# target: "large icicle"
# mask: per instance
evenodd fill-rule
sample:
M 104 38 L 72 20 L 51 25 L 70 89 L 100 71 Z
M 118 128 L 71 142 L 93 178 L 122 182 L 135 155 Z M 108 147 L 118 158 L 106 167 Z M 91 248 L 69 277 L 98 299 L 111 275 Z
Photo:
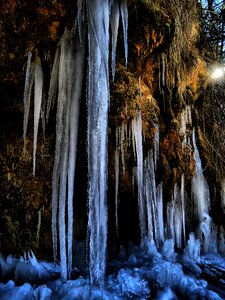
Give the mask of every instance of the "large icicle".
M 195 170 L 195 175 L 192 179 L 192 193 L 194 200 L 195 208 L 199 221 L 200 225 L 199 226 L 200 231 L 203 235 L 204 236 L 203 245 L 204 252 L 208 252 L 209 248 L 211 229 L 211 217 L 209 216 L 210 202 L 209 188 L 203 173 L 201 161 L 198 149 L 196 143 L 195 132 L 195 128 L 193 128 L 193 133 L 192 140 L 193 138 L 194 156 L 196 165 Z
M 28 121 L 29 114 L 30 108 L 30 102 L 33 84 L 34 78 L 34 66 L 35 65 L 31 64 L 32 54 L 29 50 L 28 54 L 28 58 L 26 70 L 25 81 L 24 95 L 23 99 L 24 105 L 24 111 L 23 130 L 24 147 L 24 151 L 25 153 L 26 140 L 26 136 Z
M 52 230 L 53 242 L 54 260 L 57 256 L 57 252 L 58 236 L 59 235 L 60 254 L 61 266 L 61 278 L 65 281 L 70 274 L 72 269 L 72 254 L 73 232 L 73 207 L 74 181 L 76 161 L 79 111 L 79 106 L 82 89 L 83 73 L 83 61 L 84 47 L 81 46 L 76 31 L 73 30 L 70 32 L 66 30 L 58 46 L 56 58 L 59 54 L 59 59 L 58 75 L 53 71 L 52 76 L 54 77 L 53 82 L 58 77 L 58 98 L 56 124 L 56 140 L 52 187 Z M 66 206 L 68 210 L 68 218 L 66 216 Z M 68 225 L 66 223 L 66 219 L 68 219 Z M 57 233 L 57 223 L 59 228 Z M 65 200 L 68 200 L 67 205 Z
M 52 68 L 51 75 L 50 83 L 49 88 L 48 98 L 46 112 L 46 122 L 48 122 L 50 111 L 51 108 L 54 103 L 57 96 L 58 78 L 59 69 L 60 53 L 60 45 L 58 45 L 56 51 Z
M 61 155 L 61 151 L 63 135 L 63 113 L 65 108 L 66 98 L 66 90 L 65 92 L 66 84 L 66 76 L 65 78 L 66 70 L 66 55 L 65 51 L 66 45 L 65 36 L 63 36 L 60 43 L 60 57 L 59 66 L 58 83 L 59 87 L 58 92 L 58 100 L 56 120 L 56 136 L 55 153 L 53 173 L 52 186 L 52 229 L 53 247 L 54 261 L 57 257 L 57 244 L 58 242 L 57 223 L 58 206 L 59 200 L 58 192 L 59 188 L 60 166 Z
M 139 215 L 139 217 L 141 236 L 142 241 L 146 234 L 145 208 L 143 196 L 143 155 L 142 134 L 142 119 L 141 112 L 139 112 L 138 116 L 132 120 L 131 127 L 132 125 L 132 136 L 133 136 L 132 140 L 134 144 L 133 147 L 136 151 L 137 165 L 137 173 L 138 193 Z
M 193 194 L 198 215 L 200 222 L 203 218 L 203 214 L 209 214 L 210 202 L 209 190 L 208 185 L 203 174 L 202 166 L 200 157 L 198 149 L 196 143 L 195 132 L 195 128 L 193 128 L 193 137 L 192 135 L 193 141 L 194 151 L 194 155 L 196 166 L 195 171 L 195 175 L 192 180 L 192 192 Z
M 128 57 L 128 13 L 127 4 L 127 0 L 121 0 L 120 3 L 120 7 L 122 19 L 123 29 L 124 40 L 125 58 L 126 65 L 127 67 Z
M 185 207 L 185 181 L 184 174 L 182 174 L 181 179 L 181 198 L 182 214 L 182 220 L 183 234 L 184 242 L 186 242 L 186 234 L 185 221 L 186 221 L 185 214 L 185 210 L 186 212 Z
M 225 210 L 225 180 L 224 178 L 221 182 L 221 206 L 224 212 Z
M 112 76 L 114 81 L 115 72 L 116 58 L 116 49 L 118 32 L 119 22 L 120 11 L 119 8 L 118 0 L 114 0 L 112 5 L 111 12 L 111 23 L 112 41 Z
M 109 95 L 108 55 L 109 39 L 109 14 L 110 6 L 109 1 L 101 0 L 94 0 L 92 1 L 86 1 L 87 7 L 89 48 L 87 97 L 88 113 L 88 165 L 89 175 L 89 205 L 88 226 L 90 241 L 90 265 L 89 263 L 90 275 L 92 284 L 101 285 L 104 281 L 106 262 L 107 225 L 107 207 L 106 203 L 107 177 L 107 135 L 108 117 Z
M 119 127 L 117 127 L 116 130 L 116 142 L 115 159 L 114 167 L 115 171 L 115 216 L 116 230 L 118 236 L 118 197 L 119 179 L 119 146 Z
M 41 62 L 39 58 L 37 58 L 37 61 L 35 65 L 34 76 L 34 125 L 33 144 L 33 174 L 35 177 L 36 159 L 36 152 L 37 142 L 38 128 L 40 116 L 42 99 L 43 83 L 43 74 L 41 64 Z
M 70 118 L 69 149 L 69 155 L 68 178 L 68 237 L 67 235 L 68 243 L 68 273 L 70 274 L 72 267 L 72 258 L 73 224 L 73 206 L 74 184 L 75 172 L 77 147 L 78 129 L 79 113 L 80 101 L 82 90 L 83 73 L 84 51 L 84 42 L 81 46 L 77 38 L 76 41 L 75 49 L 75 59 L 72 55 L 71 65 L 72 65 L 71 79 L 73 80 L 72 86 L 68 89 L 71 90 L 71 97 Z M 75 71 L 79 69 L 79 73 Z

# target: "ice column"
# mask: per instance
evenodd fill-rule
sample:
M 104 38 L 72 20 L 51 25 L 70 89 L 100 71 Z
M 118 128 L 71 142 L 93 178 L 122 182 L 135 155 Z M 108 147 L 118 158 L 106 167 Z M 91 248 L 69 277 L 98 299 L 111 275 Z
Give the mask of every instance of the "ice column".
M 89 189 L 88 193 L 89 203 L 88 228 L 90 240 L 89 248 L 90 262 L 89 266 L 91 279 L 92 284 L 102 285 L 104 281 L 106 262 L 107 226 L 107 206 L 106 202 L 107 180 L 107 137 L 109 94 L 108 48 L 109 46 L 109 18 L 110 6 L 109 1 L 99 0 L 93 0 L 91 1 L 86 1 L 88 22 L 88 49 L 89 53 L 88 60 L 88 74 L 87 95 L 88 117 L 88 165 Z
M 194 199 L 195 209 L 200 223 L 199 227 L 204 237 L 203 246 L 205 252 L 208 252 L 209 248 L 210 237 L 211 229 L 211 219 L 209 216 L 210 202 L 210 198 L 208 185 L 203 174 L 203 173 L 200 156 L 199 153 L 196 143 L 195 132 L 195 128 L 193 128 L 193 133 L 192 140 L 193 138 L 194 156 L 196 165 L 195 170 L 195 175 L 192 180 L 192 194 Z
M 131 124 L 132 128 L 132 134 L 133 148 L 135 148 L 136 157 L 137 161 L 137 175 L 138 195 L 139 215 L 140 228 L 142 241 L 146 234 L 145 208 L 143 196 L 143 154 L 142 133 L 142 119 L 141 112 L 139 112 L 137 118 L 133 119 Z
M 52 75 L 49 94 L 48 105 L 50 110 L 53 95 L 52 86 L 58 87 L 56 125 L 56 139 L 52 186 L 52 226 L 53 246 L 54 258 L 56 261 L 57 255 L 58 236 L 59 238 L 61 273 L 61 277 L 65 282 L 72 269 L 72 254 L 73 232 L 73 207 L 74 185 L 74 179 L 76 160 L 79 109 L 83 77 L 83 53 L 84 49 L 81 45 L 77 35 L 73 32 L 65 31 L 56 51 L 55 66 Z M 55 74 L 56 70 L 58 70 L 58 74 Z M 66 218 L 66 212 L 69 217 Z M 56 85 L 56 77 L 58 82 Z

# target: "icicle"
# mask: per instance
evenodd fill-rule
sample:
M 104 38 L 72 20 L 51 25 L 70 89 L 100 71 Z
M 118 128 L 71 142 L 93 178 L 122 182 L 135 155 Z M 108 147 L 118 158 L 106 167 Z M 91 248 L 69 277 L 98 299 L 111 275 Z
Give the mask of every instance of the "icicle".
M 184 243 L 186 240 L 186 236 L 185 221 L 186 221 L 185 216 L 185 187 L 184 174 L 182 174 L 181 179 L 181 198 L 182 214 L 182 219 L 183 233 Z
M 59 231 L 60 253 L 60 258 L 61 276 L 63 281 L 67 281 L 67 257 L 66 252 L 67 254 L 66 247 L 66 222 L 65 218 L 66 212 L 66 203 L 67 185 L 67 181 L 68 159 L 68 145 L 69 125 L 70 107 L 69 98 L 67 98 L 67 105 L 65 113 L 65 117 L 64 115 L 63 118 L 65 122 L 63 130 L 63 138 L 61 154 L 60 173 L 59 199 L 59 208 L 58 219 Z
M 125 147 L 126 135 L 126 131 L 127 125 L 126 123 L 122 123 L 122 124 L 119 128 L 119 133 L 118 133 L 120 138 L 120 142 L 119 140 L 120 146 L 121 157 L 122 165 L 123 174 L 124 176 L 126 171 L 125 156 Z
M 156 123 L 155 125 L 156 131 L 154 137 L 154 164 L 155 170 L 156 172 L 158 157 L 159 159 L 159 127 Z
M 31 97 L 32 89 L 34 78 L 34 65 L 31 64 L 32 53 L 30 52 L 28 52 L 28 58 L 26 71 L 25 82 L 24 95 L 23 99 L 24 105 L 24 111 L 23 130 L 24 148 L 24 152 L 25 154 L 26 140 L 26 136 L 28 121 L 29 114 L 30 108 L 30 101 Z
M 88 195 L 89 201 L 88 226 L 90 241 L 89 254 L 90 252 L 90 262 L 89 267 L 90 271 L 91 283 L 99 285 L 103 284 L 105 274 L 106 260 L 107 226 L 107 208 L 106 201 L 107 179 L 107 136 L 108 116 L 109 94 L 108 54 L 109 40 L 109 1 L 95 0 L 93 1 L 87 1 L 88 29 L 89 45 L 87 97 L 88 113 L 88 165 L 89 191 Z
M 77 3 L 78 10 L 77 17 L 78 29 L 80 41 L 81 46 L 83 46 L 83 40 L 84 36 L 83 38 L 82 28 L 82 24 L 84 17 L 84 11 L 83 7 L 84 1 L 82 0 L 78 0 Z
M 61 49 L 59 65 L 58 84 L 59 86 L 57 111 L 56 122 L 56 138 L 55 153 L 53 173 L 52 186 L 52 227 L 53 249 L 54 259 L 56 262 L 57 254 L 57 243 L 58 238 L 57 229 L 57 221 L 58 205 L 59 201 L 58 194 L 59 184 L 60 170 L 61 148 L 63 136 L 63 114 L 66 101 L 66 75 L 65 77 L 66 71 L 66 63 L 65 46 L 66 48 L 64 35 L 61 40 Z
M 124 41 L 125 57 L 126 66 L 127 66 L 128 58 L 128 39 L 127 35 L 128 29 L 128 13 L 127 4 L 127 0 L 120 0 L 120 7 L 122 19 L 123 29 Z
M 119 8 L 118 0 L 114 0 L 112 7 L 111 14 L 111 22 L 112 40 L 112 76 L 114 81 L 115 74 L 116 56 L 116 49 L 118 32 L 119 22 L 120 11 Z
M 43 74 L 40 60 L 38 57 L 38 60 L 36 64 L 35 63 L 35 68 L 34 73 L 35 71 L 34 80 L 34 87 L 35 85 L 34 92 L 34 128 L 33 147 L 33 174 L 35 177 L 36 159 L 36 152 L 37 142 L 38 128 L 40 115 L 42 99 L 43 81 Z
M 158 64 L 159 78 L 158 76 L 159 79 L 159 83 L 158 81 L 159 87 L 159 91 L 161 92 L 162 91 L 161 86 L 161 65 L 160 58 L 158 55 Z
M 165 87 L 166 85 L 166 57 L 165 53 L 162 53 L 162 87 Z
M 158 222 L 158 226 L 159 230 L 158 234 L 159 240 L 157 242 L 159 248 L 160 244 L 160 243 L 164 242 L 164 227 L 163 210 L 163 183 L 161 182 L 157 187 L 156 192 L 157 206 Z
M 146 203 L 147 217 L 147 228 L 148 232 L 147 233 L 150 240 L 153 240 L 153 234 L 152 209 L 152 188 L 151 173 L 149 157 L 150 154 L 148 154 L 148 155 L 144 162 L 144 182 L 143 193 L 145 196 Z
M 73 52 L 75 52 L 75 58 L 72 57 L 71 62 L 69 62 L 68 67 L 72 68 L 70 76 L 70 80 L 73 80 L 73 82 L 69 88 L 71 100 L 69 128 L 70 129 L 69 138 L 69 155 L 68 178 L 68 234 L 67 238 L 68 242 L 68 272 L 70 275 L 72 268 L 72 255 L 73 233 L 73 203 L 74 187 L 74 183 L 76 163 L 77 144 L 78 132 L 78 127 L 79 115 L 80 101 L 82 90 L 83 73 L 84 51 L 84 42 L 80 45 L 78 39 L 75 39 L 75 51 L 73 48 Z M 79 69 L 79 73 L 75 71 Z
M 184 148 L 185 147 L 187 142 L 186 131 L 186 126 L 187 120 L 186 109 L 183 109 L 181 113 L 181 124 L 180 133 L 183 137 L 182 146 L 183 150 Z
M 118 148 L 116 148 L 115 153 L 115 216 L 116 226 L 117 236 L 118 234 L 118 195 L 119 179 L 119 153 Z
M 210 198 L 208 185 L 203 174 L 203 173 L 200 156 L 199 157 L 199 152 L 196 143 L 195 134 L 195 130 L 193 127 L 193 135 L 192 140 L 193 138 L 194 153 L 195 163 L 196 161 L 195 175 L 192 180 L 192 193 L 194 198 L 195 204 L 199 219 L 199 221 L 200 221 L 204 220 L 203 215 L 207 214 L 208 215 L 209 214 L 210 202 Z
M 174 200 L 173 198 L 174 204 L 174 223 L 173 223 L 175 235 L 175 240 L 177 248 L 180 249 L 182 248 L 182 227 L 183 223 L 182 206 L 180 194 L 180 190 L 177 185 L 178 184 L 175 184 L 174 189 Z
M 50 81 L 48 97 L 46 113 L 46 123 L 48 123 L 50 111 L 52 106 L 54 105 L 57 94 L 58 80 L 59 69 L 60 57 L 60 42 L 59 45 L 57 47 L 55 55 L 52 69 L 51 73 L 51 77 Z
M 40 114 L 42 126 L 43 136 L 45 140 L 45 136 L 46 122 L 46 118 L 45 114 L 46 110 L 46 96 L 44 88 L 43 90 L 42 101 Z
M 175 211 L 174 206 L 174 202 L 173 200 L 167 203 L 167 236 L 172 239 L 174 240 L 175 235 L 174 228 L 174 217 Z
M 221 206 L 224 211 L 225 211 L 225 179 L 223 179 L 221 183 Z
M 44 207 L 41 207 L 38 212 L 38 222 L 37 227 L 36 242 L 37 248 L 39 248 L 40 233 L 41 223 L 41 219 L 43 208 Z
M 135 145 L 132 146 L 136 149 L 137 161 L 137 175 L 138 195 L 139 213 L 139 217 L 141 236 L 142 241 L 146 234 L 145 210 L 143 195 L 143 155 L 142 134 L 142 121 L 141 112 L 139 112 L 138 117 L 132 120 L 132 124 L 131 122 L 132 127 L 133 143 L 135 140 Z

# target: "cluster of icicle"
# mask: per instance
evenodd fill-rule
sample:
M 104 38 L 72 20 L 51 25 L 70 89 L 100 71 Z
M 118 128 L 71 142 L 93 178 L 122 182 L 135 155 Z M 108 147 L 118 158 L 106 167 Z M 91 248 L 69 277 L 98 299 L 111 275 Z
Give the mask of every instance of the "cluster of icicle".
M 108 66 L 109 38 L 109 23 L 111 23 L 112 37 L 112 73 L 114 79 L 115 68 L 116 48 L 120 11 L 122 19 L 124 35 L 125 55 L 126 63 L 127 61 L 127 31 L 128 23 L 127 0 L 120 1 L 120 6 L 118 1 L 93 0 L 95 1 L 86 1 L 88 25 L 88 52 L 88 77 L 87 89 L 88 123 L 88 162 L 89 184 L 88 196 L 89 200 L 88 229 L 88 233 L 90 240 L 89 254 L 90 258 L 89 268 L 90 270 L 91 283 L 99 285 L 103 284 L 106 265 L 107 224 L 107 205 L 106 201 L 107 183 L 107 138 L 108 118 L 109 96 L 109 70 Z
M 76 156 L 79 110 L 84 73 L 83 75 L 84 54 L 85 20 L 87 20 L 88 28 L 88 60 L 87 83 L 88 131 L 88 193 L 89 203 L 88 226 L 90 265 L 90 276 L 93 284 L 103 284 L 106 262 L 107 224 L 107 206 L 106 202 L 107 180 L 107 136 L 109 97 L 109 70 L 108 63 L 109 41 L 109 26 L 111 22 L 112 50 L 112 75 L 114 79 L 116 59 L 116 48 L 120 14 L 122 19 L 124 37 L 125 61 L 127 65 L 128 51 L 127 37 L 128 21 L 127 0 L 114 1 L 96 0 L 78 0 L 78 30 L 66 31 L 58 44 L 52 69 L 48 98 L 47 107 L 43 109 L 46 114 L 46 120 L 48 121 L 50 110 L 57 98 L 56 135 L 55 154 L 52 187 L 52 229 L 54 257 L 56 261 L 58 252 L 57 247 L 59 239 L 60 252 L 61 276 L 65 282 L 72 269 L 73 219 L 74 176 L 75 177 Z M 25 142 L 28 121 L 32 87 L 34 82 L 34 134 L 33 157 L 33 174 L 35 174 L 37 137 L 39 121 L 43 99 L 43 73 L 41 68 L 40 59 L 32 63 L 32 55 L 29 51 L 26 73 L 24 100 L 24 127 L 23 136 Z
M 133 191 L 135 183 L 137 186 L 139 213 L 139 220 L 141 236 L 141 241 L 143 241 L 147 236 L 156 242 L 157 246 L 161 245 L 164 240 L 163 204 L 162 183 L 156 186 L 156 180 L 155 176 L 157 168 L 157 162 L 159 154 L 159 129 L 157 125 L 155 125 L 156 131 L 154 139 L 154 147 L 148 153 L 147 157 L 144 159 L 143 153 L 142 128 L 142 117 L 141 112 L 138 112 L 137 117 L 133 118 L 130 123 L 124 123 L 116 129 L 116 139 L 115 162 L 115 221 L 118 232 L 118 221 L 119 189 L 120 159 L 122 163 L 122 171 L 125 175 L 126 169 L 125 153 L 126 149 L 125 144 L 132 145 L 134 156 L 136 160 L 136 165 L 133 169 Z
M 175 183 L 173 191 L 172 199 L 163 199 L 163 187 L 162 183 L 157 186 L 156 183 L 157 161 L 159 156 L 159 128 L 155 124 L 156 130 L 153 149 L 149 150 L 145 158 L 143 157 L 142 126 L 142 118 L 140 111 L 134 119 L 129 123 L 124 123 L 116 129 L 115 171 L 115 222 L 118 233 L 119 182 L 120 170 L 121 167 L 123 175 L 126 171 L 126 164 L 125 155 L 127 150 L 127 146 L 133 146 L 133 151 L 136 161 L 136 165 L 133 169 L 133 185 L 137 186 L 139 213 L 139 222 L 141 237 L 141 242 L 145 243 L 146 237 L 155 243 L 158 249 L 162 246 L 166 238 L 172 240 L 178 249 L 182 250 L 186 243 L 186 221 L 188 221 L 187 210 L 187 198 L 185 190 L 185 174 L 182 174 L 180 184 Z M 181 114 L 181 124 L 180 133 L 183 138 L 182 147 L 184 152 L 188 146 L 193 151 L 196 166 L 195 171 L 195 175 L 192 180 L 192 184 L 193 212 L 200 225 L 196 230 L 197 240 L 193 242 L 193 232 L 190 237 L 191 243 L 197 248 L 187 251 L 200 251 L 200 244 L 202 249 L 203 253 L 224 253 L 225 245 L 224 232 L 221 226 L 220 231 L 213 223 L 209 215 L 210 209 L 210 201 L 209 188 L 203 173 L 200 157 L 196 142 L 195 130 L 192 126 L 191 107 L 187 105 Z M 166 217 L 164 222 L 163 211 L 166 211 Z M 223 196 L 223 189 L 220 194 Z M 122 164 L 120 168 L 120 160 Z

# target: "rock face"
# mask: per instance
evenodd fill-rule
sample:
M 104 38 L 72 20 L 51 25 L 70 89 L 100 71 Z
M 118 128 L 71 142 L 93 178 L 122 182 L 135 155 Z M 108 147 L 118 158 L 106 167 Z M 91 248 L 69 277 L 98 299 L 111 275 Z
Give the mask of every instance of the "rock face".
M 122 27 L 120 23 L 119 30 L 115 79 L 110 81 L 110 104 L 108 138 L 108 152 L 109 158 L 113 157 L 116 145 L 116 133 L 121 124 L 126 124 L 128 132 L 131 122 L 141 111 L 142 117 L 143 145 L 143 156 L 147 157 L 149 150 L 154 147 L 156 131 L 158 127 L 160 134 L 159 155 L 157 165 L 156 184 L 163 182 L 163 192 L 167 197 L 168 202 L 172 201 L 175 183 L 180 185 L 182 174 L 185 174 L 185 185 L 188 196 L 192 198 L 190 184 L 195 172 L 192 143 L 190 143 L 192 127 L 198 127 L 198 139 L 201 154 L 212 196 L 212 214 L 218 215 L 218 225 L 222 225 L 223 214 L 220 202 L 220 185 L 224 177 L 224 154 L 216 155 L 203 125 L 205 113 L 209 112 L 211 103 L 208 94 L 206 65 L 197 47 L 201 30 L 196 0 L 182 1 L 174 0 L 172 5 L 169 1 L 129 1 L 128 9 L 129 13 L 128 39 L 129 56 L 127 68 L 125 68 Z M 44 73 L 44 91 L 48 93 L 50 73 L 52 67 L 56 46 L 65 28 L 72 28 L 77 12 L 76 3 L 65 1 L 37 1 L 3 0 L 0 5 L 0 39 L 1 43 L 0 56 L 0 92 L 1 96 L 0 111 L 0 193 L 0 249 L 4 254 L 13 253 L 18 254 L 27 249 L 33 249 L 39 257 L 52 259 L 51 221 L 51 191 L 55 136 L 55 125 L 54 108 L 44 135 L 40 125 L 38 140 L 36 176 L 32 176 L 32 113 L 29 119 L 25 154 L 23 151 L 23 99 L 24 77 L 28 51 L 40 57 Z M 131 143 L 120 135 L 124 152 L 122 158 L 126 170 L 119 169 L 119 236 L 115 231 L 115 176 L 113 159 L 109 159 L 108 166 L 109 244 L 123 244 L 127 246 L 130 241 L 138 243 L 140 238 L 138 223 L 137 185 L 132 175 L 135 158 Z M 87 188 L 86 178 L 87 174 L 86 138 L 86 105 L 82 103 L 78 143 L 77 177 L 75 184 L 80 187 L 75 196 L 74 213 L 77 221 L 74 229 L 76 241 L 86 239 L 87 212 L 86 214 Z M 212 134 L 216 122 L 211 121 L 206 123 L 206 129 Z M 211 173 L 217 176 L 216 182 L 209 179 Z M 222 132 L 221 125 L 217 125 L 216 132 Z M 218 168 L 212 163 L 215 156 Z M 188 224 L 191 230 L 197 224 Z M 85 98 L 85 88 L 83 92 Z

